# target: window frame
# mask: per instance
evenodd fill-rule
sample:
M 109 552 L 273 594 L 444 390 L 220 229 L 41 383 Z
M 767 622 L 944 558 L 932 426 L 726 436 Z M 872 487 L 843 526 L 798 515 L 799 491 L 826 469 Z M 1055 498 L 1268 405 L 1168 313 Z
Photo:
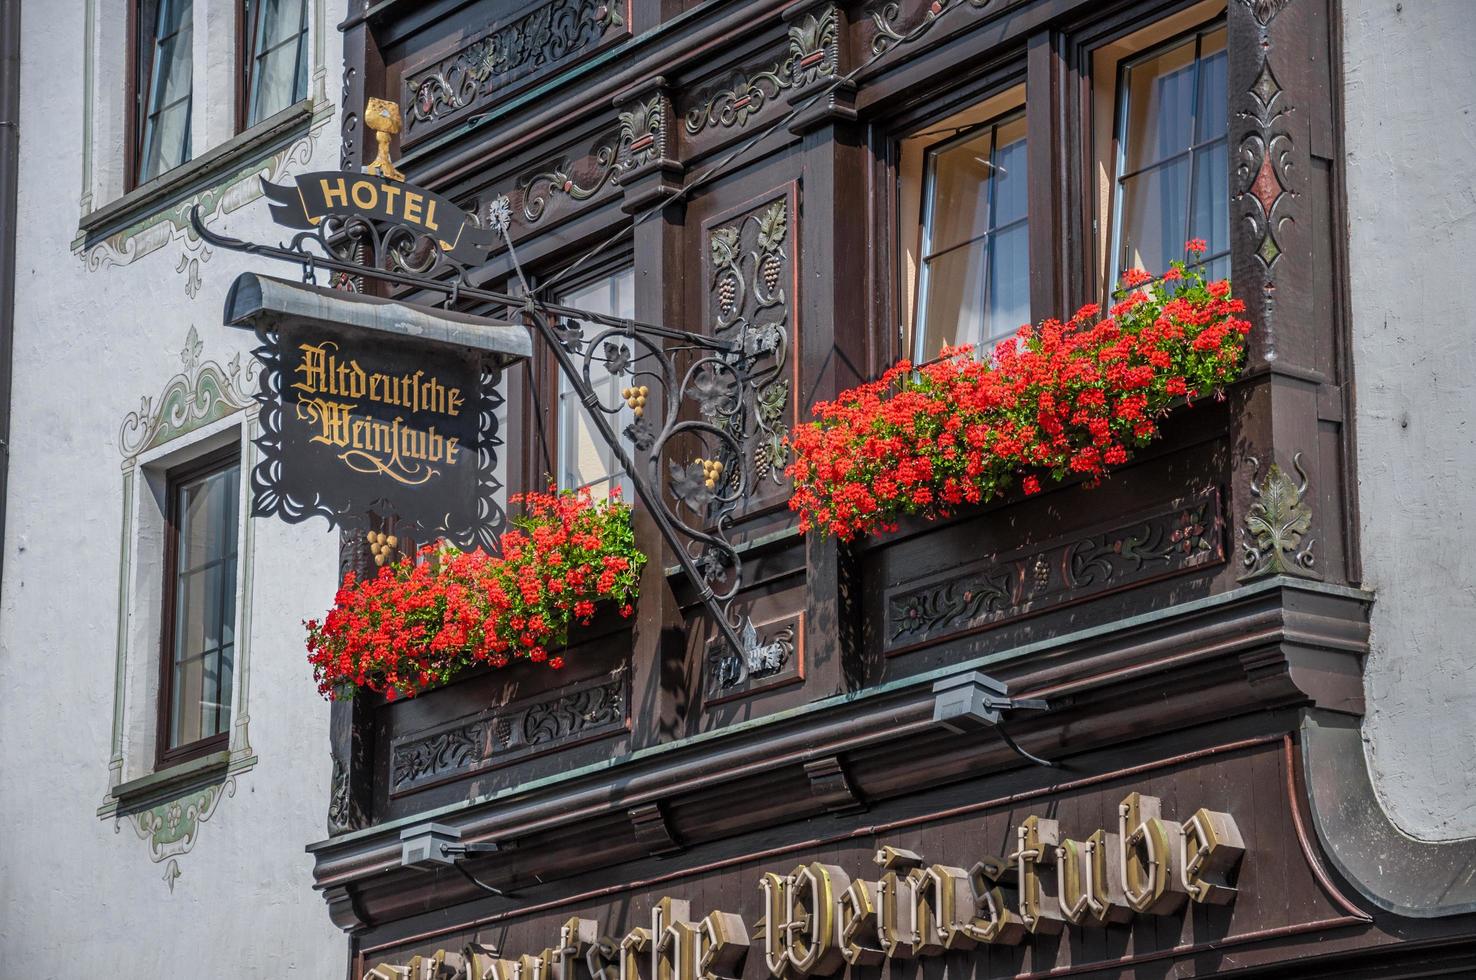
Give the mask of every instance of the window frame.
M 1116 63 L 1113 97 L 1111 152 L 1111 179 L 1105 240 L 1107 248 L 1104 293 L 1110 296 L 1122 273 L 1122 195 L 1125 181 L 1165 166 L 1170 161 L 1184 157 L 1188 162 L 1184 221 L 1186 228 L 1184 240 L 1189 238 L 1187 226 L 1192 219 L 1195 169 L 1198 155 L 1209 145 L 1224 140 L 1227 161 L 1230 153 L 1228 126 L 1226 135 L 1196 142 L 1198 120 L 1201 52 L 1204 36 L 1226 30 L 1225 52 L 1230 52 L 1227 11 L 1222 11 L 1198 23 L 1149 45 Z M 1192 40 L 1194 44 L 1193 64 L 1195 73 L 1191 141 L 1185 149 L 1141 167 L 1131 173 L 1124 173 L 1127 149 L 1124 137 L 1129 103 L 1127 77 L 1131 69 Z M 1231 255 L 1227 251 L 1204 256 L 1202 264 Z
M 240 443 L 233 441 L 227 445 L 170 468 L 164 475 L 165 494 L 164 553 L 162 578 L 159 665 L 156 712 L 156 771 L 226 749 L 230 738 L 230 724 L 225 730 L 198 740 L 171 747 L 170 736 L 173 718 L 174 684 L 174 658 L 177 623 L 180 538 L 179 490 L 185 484 L 227 469 L 231 466 L 242 467 Z M 241 522 L 247 516 L 238 510 L 236 533 L 235 562 L 240 563 L 239 535 Z M 232 695 L 234 700 L 235 683 L 233 678 Z M 239 566 L 236 577 L 239 589 Z M 230 718 L 234 722 L 234 705 Z
M 554 471 L 547 474 L 561 487 L 563 419 L 560 412 L 563 378 L 557 359 L 550 351 L 530 362 L 532 408 L 541 421 L 536 431 L 531 433 L 526 452 L 531 465 L 526 468 L 527 490 L 544 491 L 548 483 L 539 479 L 538 468 L 545 461 Z M 634 278 L 637 273 L 633 242 L 628 241 L 569 280 L 558 283 L 557 294 L 561 296 L 604 280 L 625 269 L 630 269 Z M 607 474 L 603 482 L 615 486 L 623 486 L 623 498 L 630 502 L 624 493 L 630 486 L 612 478 L 615 474 Z M 629 481 L 629 473 L 622 478 Z
M 255 51 L 258 16 L 249 16 L 248 7 L 254 2 L 260 11 L 264 0 L 234 0 L 236 29 L 235 116 L 235 133 L 243 133 L 273 115 L 267 114 L 253 122 L 250 118 L 252 86 L 258 59 Z M 304 47 L 308 45 L 312 22 L 312 0 L 303 0 L 301 26 L 296 36 L 298 44 Z M 312 65 L 309 59 L 302 80 L 304 94 L 303 99 L 295 99 L 282 110 L 307 98 L 308 82 L 312 73 Z M 294 74 L 294 91 L 297 80 Z
M 923 320 L 926 306 L 928 266 L 930 260 L 986 240 L 990 257 L 998 234 L 1024 224 L 1026 231 L 1027 268 L 1026 290 L 1029 297 L 1031 284 L 1028 272 L 1032 238 L 1030 189 L 1035 177 L 1030 154 L 1029 118 L 1026 103 L 1016 106 L 942 136 L 921 149 L 923 159 L 919 200 L 917 269 L 911 322 L 904 327 L 908 350 L 903 353 L 917 364 L 930 358 L 920 346 L 924 339 Z M 930 253 L 937 156 L 951 146 L 966 142 L 984 131 L 991 131 L 990 159 L 998 153 L 998 130 L 1017 122 L 1023 124 L 1026 149 L 1025 213 L 1001 226 L 993 225 L 997 189 L 991 175 L 988 210 L 990 225 L 983 234 Z M 977 353 L 986 353 L 1009 332 L 1019 328 L 1017 324 L 997 337 L 982 336 L 974 344 Z M 993 285 L 986 272 L 985 307 Z M 985 97 L 974 104 L 979 105 L 990 100 Z
M 124 162 L 124 192 L 130 192 L 148 181 L 140 180 L 145 150 L 144 137 L 150 111 L 144 104 L 152 87 L 154 60 L 158 46 L 157 29 L 159 4 L 170 0 L 130 0 L 127 6 L 127 68 L 125 80 L 125 126 L 128 137 Z M 191 5 L 191 58 L 195 42 L 193 0 L 187 0 Z M 145 27 L 142 8 L 151 4 L 153 15 Z M 193 73 L 192 69 L 191 92 L 191 144 L 193 140 Z M 195 158 L 191 145 L 189 156 L 180 162 L 181 167 Z M 149 177 L 150 182 L 171 172 L 172 168 Z M 145 30 L 148 36 L 148 43 L 144 44 Z

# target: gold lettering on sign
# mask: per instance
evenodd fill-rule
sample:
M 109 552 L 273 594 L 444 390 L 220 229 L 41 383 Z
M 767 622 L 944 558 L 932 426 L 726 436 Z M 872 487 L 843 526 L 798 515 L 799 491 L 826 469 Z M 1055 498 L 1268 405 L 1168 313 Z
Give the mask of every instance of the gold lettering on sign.
M 753 938 L 760 939 L 766 969 L 775 980 L 794 980 L 833 975 L 849 965 L 874 965 L 886 960 L 929 956 L 986 945 L 1016 945 L 1029 935 L 1061 932 L 1065 925 L 1124 924 L 1136 914 L 1164 915 L 1188 903 L 1227 904 L 1235 898 L 1234 876 L 1246 846 L 1230 814 L 1201 808 L 1181 824 L 1163 818 L 1159 799 L 1132 792 L 1119 806 L 1118 834 L 1098 829 L 1083 841 L 1062 838 L 1058 821 L 1030 815 L 1014 829 L 1015 848 L 1007 858 L 984 856 L 969 868 L 928 862 L 916 852 L 886 844 L 873 855 L 883 873 L 877 881 L 850 878 L 840 867 L 814 862 L 797 866 L 788 874 L 764 873 L 758 881 L 764 909 Z M 663 896 L 652 909 L 650 927 L 635 927 L 618 941 L 602 935 L 594 921 L 571 917 L 559 930 L 559 946 L 536 955 L 504 960 L 492 949 L 468 946 L 464 952 L 416 956 L 404 965 L 379 964 L 363 980 L 580 980 L 573 971 L 582 959 L 592 980 L 738 980 L 752 940 L 742 917 L 717 910 L 694 922 L 688 901 Z
M 293 372 L 299 379 L 289 386 L 297 393 L 296 417 L 313 429 L 309 441 L 341 450 L 336 456 L 355 472 L 385 475 L 405 485 L 423 484 L 441 472 L 435 464 L 455 465 L 462 448 L 459 437 L 445 435 L 432 424 L 420 427 L 406 420 L 406 415 L 428 414 L 457 418 L 465 405 L 461 389 L 447 386 L 421 369 L 398 376 L 365 370 L 356 359 L 340 359 L 336 342 L 326 341 L 316 344 L 300 343 L 301 359 Z M 404 410 L 387 420 L 355 414 L 355 410 L 366 404 L 382 405 Z
M 1017 848 L 1014 855 L 1017 864 L 1020 917 L 1026 929 L 1033 933 L 1059 934 L 1065 923 L 1059 900 L 1059 884 L 1054 882 L 1048 889 L 1047 879 L 1058 882 L 1059 875 L 1050 873 L 1056 865 L 1059 830 L 1057 821 L 1030 815 L 1017 829 Z
M 1124 890 L 1128 905 L 1136 912 L 1158 915 L 1171 914 L 1181 909 L 1187 896 L 1179 863 L 1183 848 L 1183 829 L 1178 823 L 1162 820 L 1160 799 L 1134 792 L 1119 805 L 1120 857 Z

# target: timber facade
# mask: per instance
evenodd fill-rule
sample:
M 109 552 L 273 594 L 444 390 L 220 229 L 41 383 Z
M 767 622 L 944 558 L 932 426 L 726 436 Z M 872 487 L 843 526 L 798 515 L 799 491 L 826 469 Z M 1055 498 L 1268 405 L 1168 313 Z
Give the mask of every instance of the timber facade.
M 358 172 L 377 152 L 357 109 L 373 96 L 397 101 L 404 122 L 394 158 L 409 180 L 484 218 L 507 213 L 517 258 L 498 250 L 471 278 L 489 290 L 584 289 L 623 277 L 628 317 L 717 336 L 752 330 L 770 362 L 745 431 L 751 487 L 732 524 L 744 561 L 735 607 L 753 623 L 762 657 L 740 657 L 721 641 L 653 523 L 636 514 L 647 565 L 634 618 L 606 615 L 573 637 L 562 672 L 528 664 L 475 674 L 409 700 L 334 704 L 328 837 L 311 846 L 316 886 L 346 938 L 349 976 L 581 977 L 932 976 L 1420 976 L 1471 969 L 1476 895 L 1468 846 L 1420 844 L 1389 826 L 1368 783 L 1358 734 L 1372 594 L 1360 586 L 1336 0 L 702 0 L 531 0 L 527 3 L 383 0 L 343 21 L 342 169 Z M 784 436 L 822 401 L 924 348 L 930 197 L 948 139 L 1023 140 L 1023 234 L 992 222 L 976 239 L 1025 250 L 1016 310 L 1033 322 L 1103 300 L 1121 258 L 1131 130 L 1119 128 L 1134 67 L 1178 51 L 1195 67 L 1199 105 L 1184 159 L 1191 233 L 1202 186 L 1211 255 L 1248 307 L 1250 362 L 1226 397 L 1176 408 L 1156 442 L 1096 488 L 1069 482 L 849 545 L 798 533 L 786 504 Z M 536 345 L 527 369 L 509 372 L 501 389 L 507 489 L 541 489 L 576 435 L 563 423 L 559 366 Z M 436 871 L 402 865 L 400 833 L 432 819 L 500 850 Z M 1046 706 L 986 723 L 958 705 L 987 691 L 979 672 Z M 1095 892 L 1075 874 L 1092 860 L 1064 844 L 1091 842 L 1104 857 Z M 364 566 L 363 546 L 345 538 L 344 567 Z M 998 155 L 981 162 L 1002 183 Z

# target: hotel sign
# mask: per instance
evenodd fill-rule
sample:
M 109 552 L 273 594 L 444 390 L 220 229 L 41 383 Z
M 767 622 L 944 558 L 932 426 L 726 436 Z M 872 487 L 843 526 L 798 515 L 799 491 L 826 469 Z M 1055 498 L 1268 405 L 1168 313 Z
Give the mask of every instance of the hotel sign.
M 495 240 L 495 233 L 477 226 L 474 218 L 449 200 L 422 188 L 374 175 L 328 171 L 297 175 L 294 185 L 278 185 L 262 180 L 262 188 L 276 224 L 303 231 L 317 227 L 325 217 L 360 218 L 370 222 L 403 226 L 433 239 L 450 258 L 464 265 L 484 261 Z
M 324 323 L 307 322 L 281 325 L 274 343 L 278 410 L 273 414 L 277 437 L 267 450 L 283 464 L 270 470 L 269 495 L 316 503 L 337 515 L 362 514 L 378 504 L 425 531 L 461 538 L 478 520 L 481 433 L 479 416 L 482 360 L 476 351 L 360 332 Z
M 695 917 L 688 901 L 664 896 L 654 903 L 649 923 L 612 937 L 593 919 L 570 917 L 540 952 L 518 954 L 476 944 L 414 957 L 403 963 L 378 963 L 363 974 L 365 980 L 728 980 L 754 974 L 744 967 L 751 956 L 762 956 L 763 972 L 778 980 L 831 976 L 851 968 L 992 946 L 1016 946 L 1034 934 L 1057 934 L 1068 928 L 1122 926 L 1141 916 L 1179 916 L 1189 904 L 1227 905 L 1236 898 L 1235 877 L 1246 847 L 1231 814 L 1201 808 L 1180 822 L 1164 817 L 1159 799 L 1134 792 L 1119 803 L 1117 826 L 1072 837 L 1055 820 L 1031 815 L 1013 828 L 1013 850 L 1006 855 L 949 854 L 936 861 L 912 851 L 885 845 L 875 852 L 877 878 L 853 877 L 842 867 L 817 861 L 800 864 L 788 872 L 763 873 L 754 885 L 763 915 L 751 923 L 732 911 L 714 910 Z

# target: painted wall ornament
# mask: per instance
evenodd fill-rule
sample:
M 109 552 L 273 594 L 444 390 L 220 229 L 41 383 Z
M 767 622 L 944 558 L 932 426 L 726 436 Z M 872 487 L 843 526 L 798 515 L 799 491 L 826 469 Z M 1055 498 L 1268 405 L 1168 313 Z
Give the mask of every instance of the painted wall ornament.
M 151 861 L 166 864 L 163 877 L 171 892 L 182 873 L 177 858 L 191 851 L 198 839 L 201 827 L 215 812 L 221 800 L 235 795 L 236 786 L 234 777 L 228 777 L 223 782 L 194 790 L 179 798 L 130 814 L 126 817 L 133 826 L 140 839 L 148 842 Z M 120 832 L 122 817 L 115 819 L 115 833 Z
M 1271 575 L 1288 574 L 1318 578 L 1312 551 L 1314 540 L 1309 535 L 1313 513 L 1305 498 L 1310 480 L 1302 466 L 1300 452 L 1293 456 L 1292 464 L 1299 482 L 1273 462 L 1259 479 L 1260 463 L 1254 456 L 1247 459 L 1253 472 L 1249 490 L 1253 499 L 1242 525 L 1242 563 L 1245 570 L 1239 578 L 1243 581 Z
M 252 405 L 257 365 L 250 360 L 243 370 L 240 353 L 235 353 L 225 365 L 202 359 L 203 346 L 195 327 L 190 326 L 179 356 L 184 369 L 169 379 L 156 399 L 144 395 L 137 410 L 126 414 L 119 432 L 119 447 L 123 457 L 132 457 L 166 442 Z

